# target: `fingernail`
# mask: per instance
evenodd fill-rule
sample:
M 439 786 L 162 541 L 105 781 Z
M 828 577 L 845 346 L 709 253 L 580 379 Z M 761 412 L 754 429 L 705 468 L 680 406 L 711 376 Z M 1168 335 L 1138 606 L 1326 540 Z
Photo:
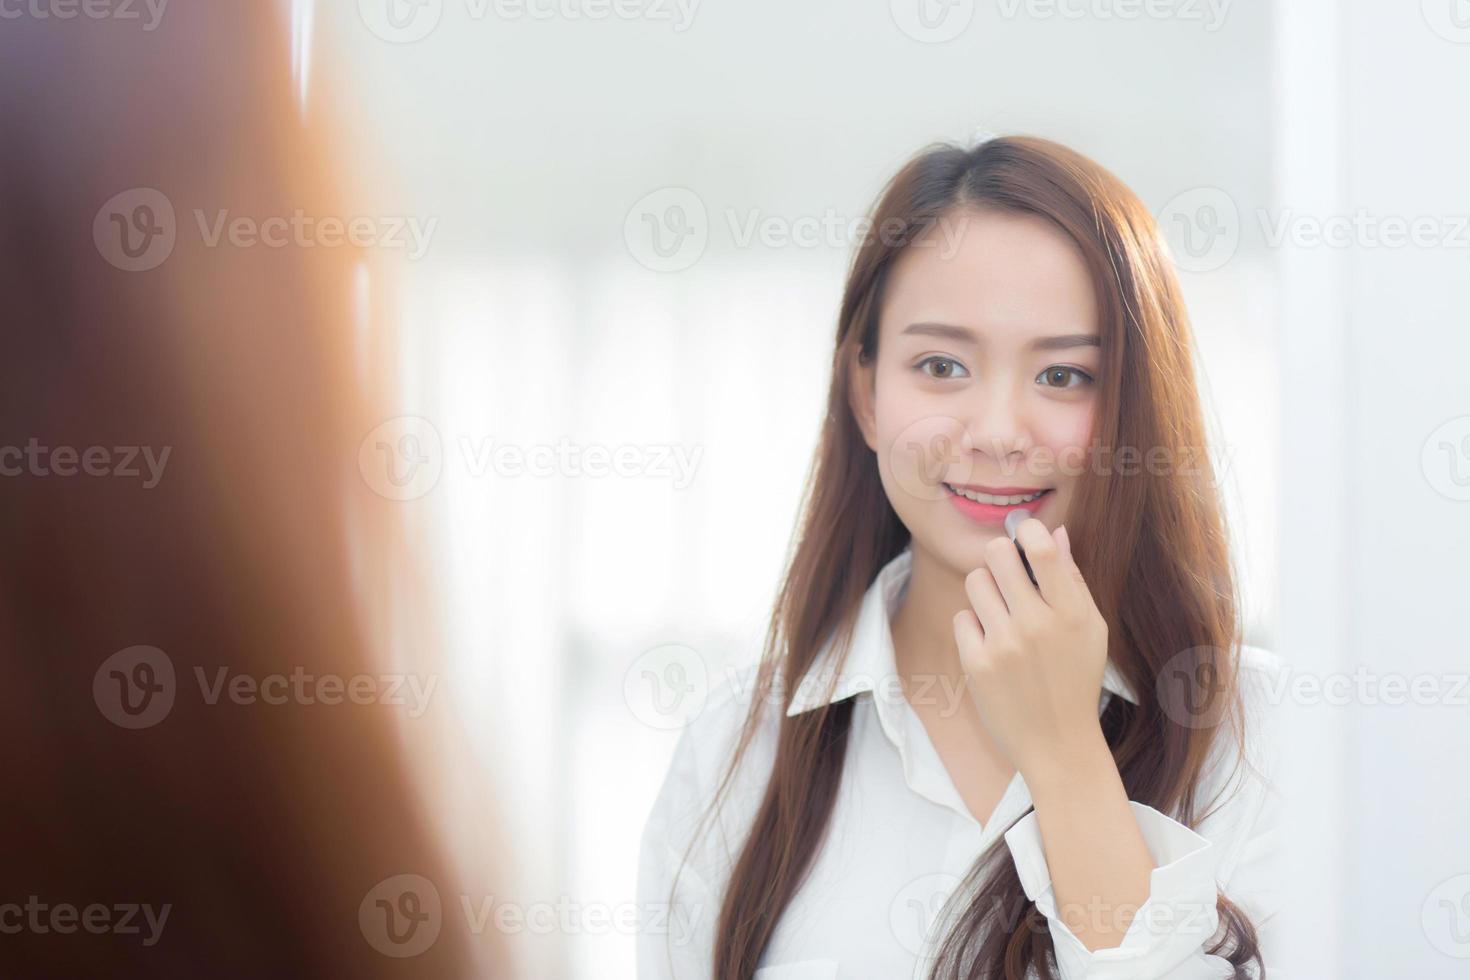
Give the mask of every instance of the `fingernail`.
M 1058 527 L 1058 535 L 1062 549 L 1064 554 L 1070 557 L 1071 553 L 1069 538 L 1064 524 Z

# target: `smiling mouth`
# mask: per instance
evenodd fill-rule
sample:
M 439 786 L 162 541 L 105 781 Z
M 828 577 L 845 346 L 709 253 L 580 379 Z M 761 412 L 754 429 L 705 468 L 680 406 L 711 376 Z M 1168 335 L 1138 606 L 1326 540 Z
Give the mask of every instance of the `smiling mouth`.
M 950 493 L 978 503 L 1000 506 L 1011 506 L 1035 502 L 1047 494 L 1054 492 L 1054 487 L 1037 490 L 998 488 L 1009 492 L 1002 493 L 988 492 L 981 490 L 944 483 L 945 487 Z

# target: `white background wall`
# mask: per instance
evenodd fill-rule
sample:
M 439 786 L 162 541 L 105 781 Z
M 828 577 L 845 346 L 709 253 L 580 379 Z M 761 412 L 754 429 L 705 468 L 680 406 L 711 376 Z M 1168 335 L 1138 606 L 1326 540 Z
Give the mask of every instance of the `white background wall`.
M 1303 848 L 1300 866 L 1318 887 L 1305 891 L 1303 932 L 1320 940 L 1301 951 L 1307 975 L 1461 977 L 1470 969 L 1470 709 L 1460 688 L 1470 664 L 1464 609 L 1470 578 L 1470 390 L 1460 369 L 1470 351 L 1465 300 L 1470 277 L 1470 195 L 1461 165 L 1470 147 L 1465 127 L 1444 114 L 1447 96 L 1470 87 L 1470 7 L 1450 2 L 1389 6 L 1356 0 L 1342 5 L 1312 2 L 1280 8 L 1277 206 L 1307 214 L 1355 219 L 1360 227 L 1341 248 L 1304 245 L 1283 249 L 1284 429 L 1281 637 L 1303 672 L 1328 676 L 1360 669 L 1379 684 L 1342 706 L 1300 704 L 1301 826 L 1327 814 L 1315 846 Z M 1393 220 L 1423 222 L 1423 244 L 1392 247 L 1383 234 Z M 1389 684 L 1425 685 L 1418 705 Z
M 1274 229 L 1369 209 L 1382 216 L 1465 215 L 1466 130 L 1456 117 L 1470 78 L 1470 47 L 1435 32 L 1436 3 L 1158 4 L 1165 16 L 1124 18 L 1113 2 L 1038 3 L 950 4 L 936 34 L 921 29 L 907 0 L 702 0 L 684 30 L 663 19 L 509 18 L 473 0 L 430 1 L 402 33 L 368 0 L 315 10 L 316 74 L 350 95 L 346 134 L 369 181 L 362 210 L 437 220 L 429 252 L 401 265 L 405 393 L 397 412 L 429 418 L 443 443 L 444 475 L 421 507 L 451 640 L 452 691 L 500 788 L 525 865 L 513 899 L 615 913 L 632 906 L 637 835 L 678 732 L 638 691 L 651 650 L 677 643 L 717 683 L 724 665 L 755 657 L 820 415 L 848 237 L 839 230 L 811 245 L 740 243 L 736 231 L 754 217 L 788 230 L 807 218 L 848 228 L 903 159 L 932 139 L 969 140 L 977 130 L 1037 133 L 1069 143 L 1115 170 L 1159 214 L 1180 258 L 1229 495 L 1252 641 L 1276 649 L 1303 675 L 1370 669 L 1441 677 L 1467 669 L 1463 620 L 1470 507 L 1449 466 L 1470 474 L 1470 443 L 1422 455 L 1435 426 L 1470 415 L 1465 322 L 1466 247 L 1338 248 L 1273 243 Z M 1296 839 L 1304 977 L 1461 976 L 1469 963 L 1449 927 L 1470 933 L 1469 888 L 1431 894 L 1438 883 L 1470 871 L 1470 793 L 1465 787 L 1470 707 L 1300 704 L 1295 746 L 1307 760 Z M 573 446 L 677 446 L 699 456 L 695 477 L 507 477 L 479 469 L 486 440 L 525 448 L 566 438 Z M 528 943 L 528 976 L 631 977 L 633 940 L 627 930 L 584 928 Z M 668 187 L 705 212 L 707 239 L 698 260 L 672 273 L 650 270 L 639 202 Z

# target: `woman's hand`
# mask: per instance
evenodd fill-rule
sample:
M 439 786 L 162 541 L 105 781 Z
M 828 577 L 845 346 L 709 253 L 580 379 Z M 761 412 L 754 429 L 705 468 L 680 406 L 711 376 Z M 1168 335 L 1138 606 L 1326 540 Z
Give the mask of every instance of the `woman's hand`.
M 1093 759 L 1102 737 L 1097 707 L 1107 655 L 1107 626 L 1071 554 L 1064 526 L 1050 533 L 1042 522 L 1032 517 L 1018 525 L 1017 536 L 1039 584 L 1032 586 L 1015 545 L 1004 533 L 986 545 L 987 566 L 972 571 L 964 582 L 972 607 L 954 616 L 955 637 L 970 691 L 988 731 L 1028 783 L 1066 770 L 1071 763 Z

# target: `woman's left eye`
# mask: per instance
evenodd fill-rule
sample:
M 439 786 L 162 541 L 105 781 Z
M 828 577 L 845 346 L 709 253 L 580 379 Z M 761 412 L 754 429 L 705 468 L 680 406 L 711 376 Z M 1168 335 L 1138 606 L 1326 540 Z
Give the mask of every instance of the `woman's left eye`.
M 1066 379 L 1070 376 L 1077 378 L 1079 384 L 1091 383 L 1094 379 L 1085 372 L 1073 367 L 1056 366 L 1047 369 L 1038 376 L 1037 382 L 1053 387 L 1064 388 L 1070 388 L 1078 386 L 1066 383 Z M 1061 378 L 1061 383 L 1054 383 L 1056 378 Z
M 968 376 L 967 370 L 958 362 L 950 358 L 939 356 L 925 357 L 916 367 L 921 371 L 932 378 L 941 379 L 948 379 Z

